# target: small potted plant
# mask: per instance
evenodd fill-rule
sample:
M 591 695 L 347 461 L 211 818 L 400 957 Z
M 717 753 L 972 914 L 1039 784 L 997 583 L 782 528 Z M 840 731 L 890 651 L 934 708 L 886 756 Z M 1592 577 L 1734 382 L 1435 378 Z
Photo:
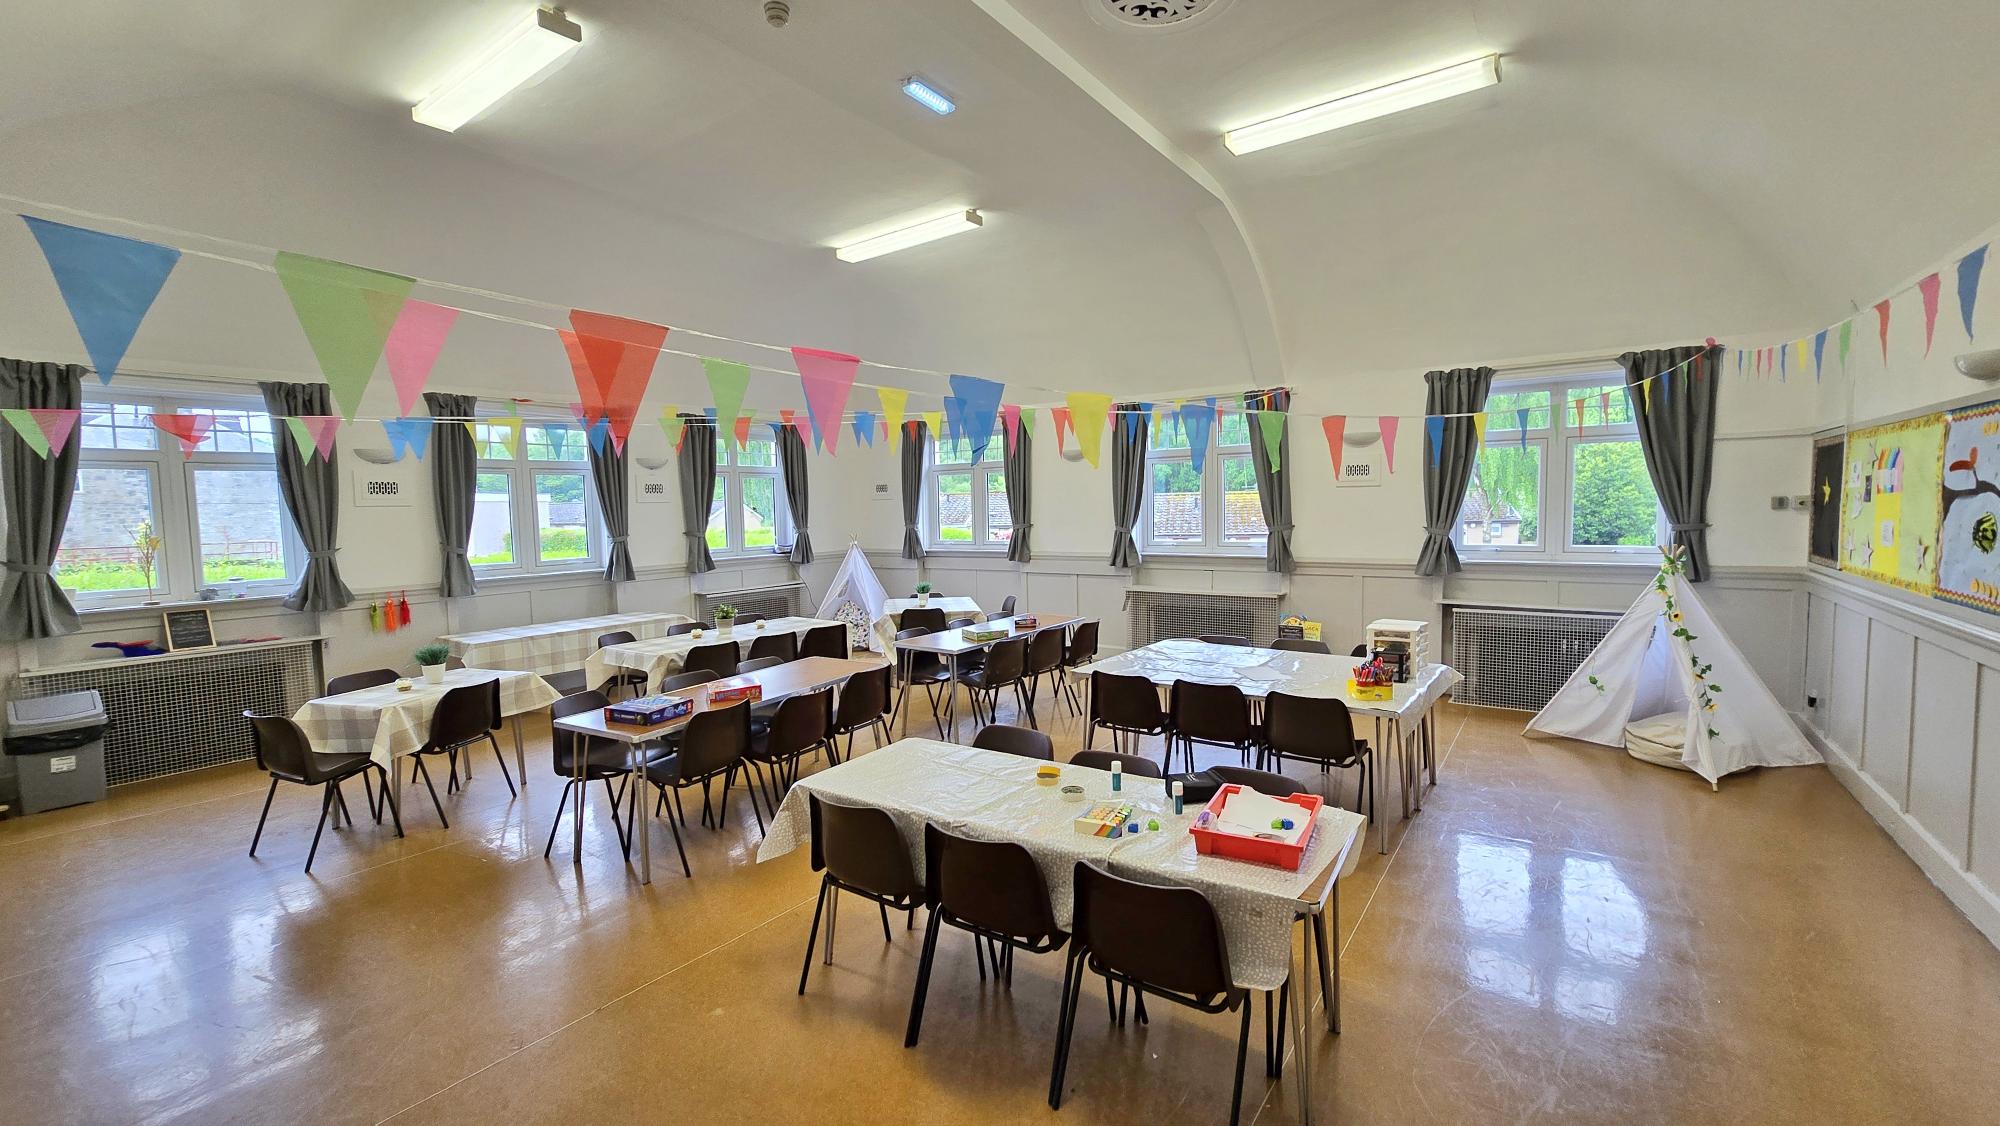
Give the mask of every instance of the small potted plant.
M 412 657 L 420 667 L 426 683 L 433 685 L 441 685 L 444 680 L 447 662 L 450 655 L 449 647 L 443 643 L 433 642 L 420 647 L 413 652 Z
M 739 612 L 733 605 L 721 604 L 714 609 L 714 617 L 718 636 L 729 636 L 733 629 L 734 624 Z
M 932 585 L 928 582 L 919 582 L 914 588 L 919 607 L 928 607 Z
M 152 521 L 148 518 L 142 520 L 131 528 L 134 560 L 142 572 L 146 587 L 146 605 L 156 604 L 155 591 L 155 562 L 157 553 L 162 545 L 162 540 L 153 527 Z

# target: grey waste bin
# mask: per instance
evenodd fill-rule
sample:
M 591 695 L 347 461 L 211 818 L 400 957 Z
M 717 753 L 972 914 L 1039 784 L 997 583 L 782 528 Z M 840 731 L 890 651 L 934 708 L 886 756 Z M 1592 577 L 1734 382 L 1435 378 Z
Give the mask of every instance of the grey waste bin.
M 104 734 L 109 722 L 99 692 L 92 690 L 41 697 L 15 699 L 8 702 L 8 721 L 4 749 L 16 768 L 23 812 L 34 813 L 103 799 L 106 793 Z

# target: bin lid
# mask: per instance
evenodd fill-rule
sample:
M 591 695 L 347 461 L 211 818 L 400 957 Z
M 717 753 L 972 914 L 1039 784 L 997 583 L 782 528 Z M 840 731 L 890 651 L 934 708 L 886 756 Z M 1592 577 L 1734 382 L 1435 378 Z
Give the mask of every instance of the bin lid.
M 107 717 L 100 694 L 96 689 L 38 697 L 15 698 L 8 702 L 8 735 L 15 736 L 68 731 L 107 723 Z

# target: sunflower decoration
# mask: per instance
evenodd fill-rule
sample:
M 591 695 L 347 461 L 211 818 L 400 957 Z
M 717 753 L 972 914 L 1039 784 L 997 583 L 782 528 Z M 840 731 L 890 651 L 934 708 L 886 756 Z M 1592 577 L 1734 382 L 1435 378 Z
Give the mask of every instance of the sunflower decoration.
M 1671 610 L 1667 615 L 1670 621 L 1678 625 L 1684 621 L 1682 613 L 1677 610 Z

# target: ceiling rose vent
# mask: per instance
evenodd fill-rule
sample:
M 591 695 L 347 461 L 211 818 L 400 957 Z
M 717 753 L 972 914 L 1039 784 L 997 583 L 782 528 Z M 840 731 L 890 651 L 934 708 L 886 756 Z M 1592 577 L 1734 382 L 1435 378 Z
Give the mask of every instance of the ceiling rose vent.
M 1230 5 L 1234 0 L 1084 0 L 1085 6 L 1100 23 L 1113 28 L 1131 30 L 1185 30 L 1208 20 Z

